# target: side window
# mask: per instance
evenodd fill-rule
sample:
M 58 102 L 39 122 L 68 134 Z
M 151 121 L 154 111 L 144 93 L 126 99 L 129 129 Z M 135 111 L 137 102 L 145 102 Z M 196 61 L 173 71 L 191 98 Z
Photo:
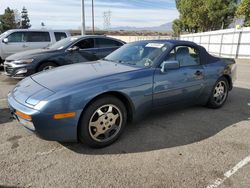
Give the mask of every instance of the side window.
M 27 42 L 50 42 L 50 37 L 49 32 L 27 32 Z
M 56 41 L 58 41 L 62 39 L 67 38 L 67 37 L 66 33 L 62 32 L 54 32 L 55 37 Z
M 79 47 L 81 49 L 87 49 L 94 48 L 94 39 L 90 38 L 91 39 L 84 39 L 78 42 L 73 46 L 75 46 Z
M 96 43 L 95 47 L 98 48 L 114 47 L 122 46 L 123 44 L 117 41 L 109 39 L 102 38 L 98 38 L 94 40 L 96 41 Z
M 176 53 L 175 48 L 170 51 L 172 52 L 170 52 L 167 60 L 172 61 L 176 60 Z
M 25 32 L 15 32 L 11 34 L 6 38 L 8 38 L 8 42 L 11 43 L 22 42 L 26 42 L 26 37 Z
M 200 59 L 198 51 L 195 48 L 187 46 L 178 46 L 172 50 L 169 55 L 167 60 L 177 60 L 179 62 L 180 66 L 181 67 L 190 66 L 199 65 L 200 63 Z

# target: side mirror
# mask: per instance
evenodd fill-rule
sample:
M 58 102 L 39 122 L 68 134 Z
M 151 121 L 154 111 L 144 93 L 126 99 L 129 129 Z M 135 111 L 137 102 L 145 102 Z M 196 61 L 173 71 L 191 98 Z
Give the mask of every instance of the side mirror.
M 1 41 L 6 44 L 8 43 L 8 38 L 5 38 Z
M 71 52 L 75 51 L 79 51 L 81 49 L 79 47 L 75 46 L 74 47 L 68 48 L 67 52 L 68 51 Z
M 161 66 L 161 72 L 163 72 L 163 73 L 167 71 L 168 70 L 178 69 L 180 66 L 178 61 L 164 61 Z

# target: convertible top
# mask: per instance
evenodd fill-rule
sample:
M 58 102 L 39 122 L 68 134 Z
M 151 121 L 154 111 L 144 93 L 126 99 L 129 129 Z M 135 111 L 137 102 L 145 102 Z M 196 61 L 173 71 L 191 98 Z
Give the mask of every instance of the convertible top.
M 166 42 L 170 43 L 174 46 L 172 47 L 182 45 L 192 46 L 198 49 L 200 56 L 202 65 L 203 64 L 208 64 L 216 62 L 220 60 L 220 58 L 213 56 L 207 52 L 207 50 L 203 47 L 193 42 L 180 40 L 166 40 Z
M 175 47 L 175 46 L 179 46 L 184 45 L 190 46 L 195 48 L 198 49 L 200 56 L 202 65 L 203 64 L 208 64 L 216 62 L 220 60 L 220 58 L 213 56 L 207 52 L 205 48 L 193 42 L 181 40 L 146 40 L 144 41 L 139 41 L 138 43 L 142 42 L 159 43 L 163 43 L 171 45 L 171 49 Z

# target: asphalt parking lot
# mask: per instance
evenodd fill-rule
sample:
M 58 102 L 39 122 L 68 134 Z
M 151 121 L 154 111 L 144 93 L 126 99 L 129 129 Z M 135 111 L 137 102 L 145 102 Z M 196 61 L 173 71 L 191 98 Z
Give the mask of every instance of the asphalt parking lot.
M 5 99 L 8 92 L 18 82 L 5 76 L 0 71 L 0 186 L 29 187 L 211 187 L 249 187 L 250 183 L 250 111 L 250 81 L 250 60 L 238 60 L 238 78 L 225 106 L 217 110 L 208 109 L 201 106 L 197 106 L 173 110 L 168 110 L 152 114 L 140 122 L 128 125 L 121 139 L 113 145 L 103 149 L 91 149 L 76 143 L 63 143 L 44 141 L 34 135 L 11 119 Z

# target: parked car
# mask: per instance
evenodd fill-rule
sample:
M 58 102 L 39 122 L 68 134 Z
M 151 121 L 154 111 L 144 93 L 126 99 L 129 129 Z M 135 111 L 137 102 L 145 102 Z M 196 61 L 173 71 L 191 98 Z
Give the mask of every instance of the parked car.
M 12 29 L 14 30 L 9 30 L 0 35 L 0 64 L 9 56 L 15 53 L 28 50 L 42 48 L 47 47 L 53 44 L 62 39 L 66 38 L 70 36 L 70 32 L 63 30 L 41 30 L 19 29 Z
M 54 68 L 59 66 L 89 61 L 94 61 L 103 58 L 115 50 L 124 45 L 124 42 L 113 38 L 102 36 L 74 36 L 62 40 L 49 47 L 42 49 L 33 50 L 22 52 L 9 56 L 4 63 L 4 67 L 6 75 L 16 78 L 22 78 L 38 72 Z
M 35 132 L 42 137 L 48 140 L 65 141 L 75 141 L 79 140 L 92 147 L 104 147 L 114 142 L 121 134 L 128 120 L 134 120 L 148 112 L 175 104 L 185 103 L 206 105 L 212 108 L 219 108 L 224 104 L 228 96 L 229 91 L 232 90 L 236 67 L 234 59 L 226 59 L 210 56 L 204 48 L 191 42 L 169 40 L 157 41 L 143 41 L 127 44 L 109 55 L 105 59 L 93 62 L 76 64 L 57 68 L 34 75 L 25 79 L 18 84 L 8 96 L 8 102 L 12 113 L 17 120 L 27 128 Z

